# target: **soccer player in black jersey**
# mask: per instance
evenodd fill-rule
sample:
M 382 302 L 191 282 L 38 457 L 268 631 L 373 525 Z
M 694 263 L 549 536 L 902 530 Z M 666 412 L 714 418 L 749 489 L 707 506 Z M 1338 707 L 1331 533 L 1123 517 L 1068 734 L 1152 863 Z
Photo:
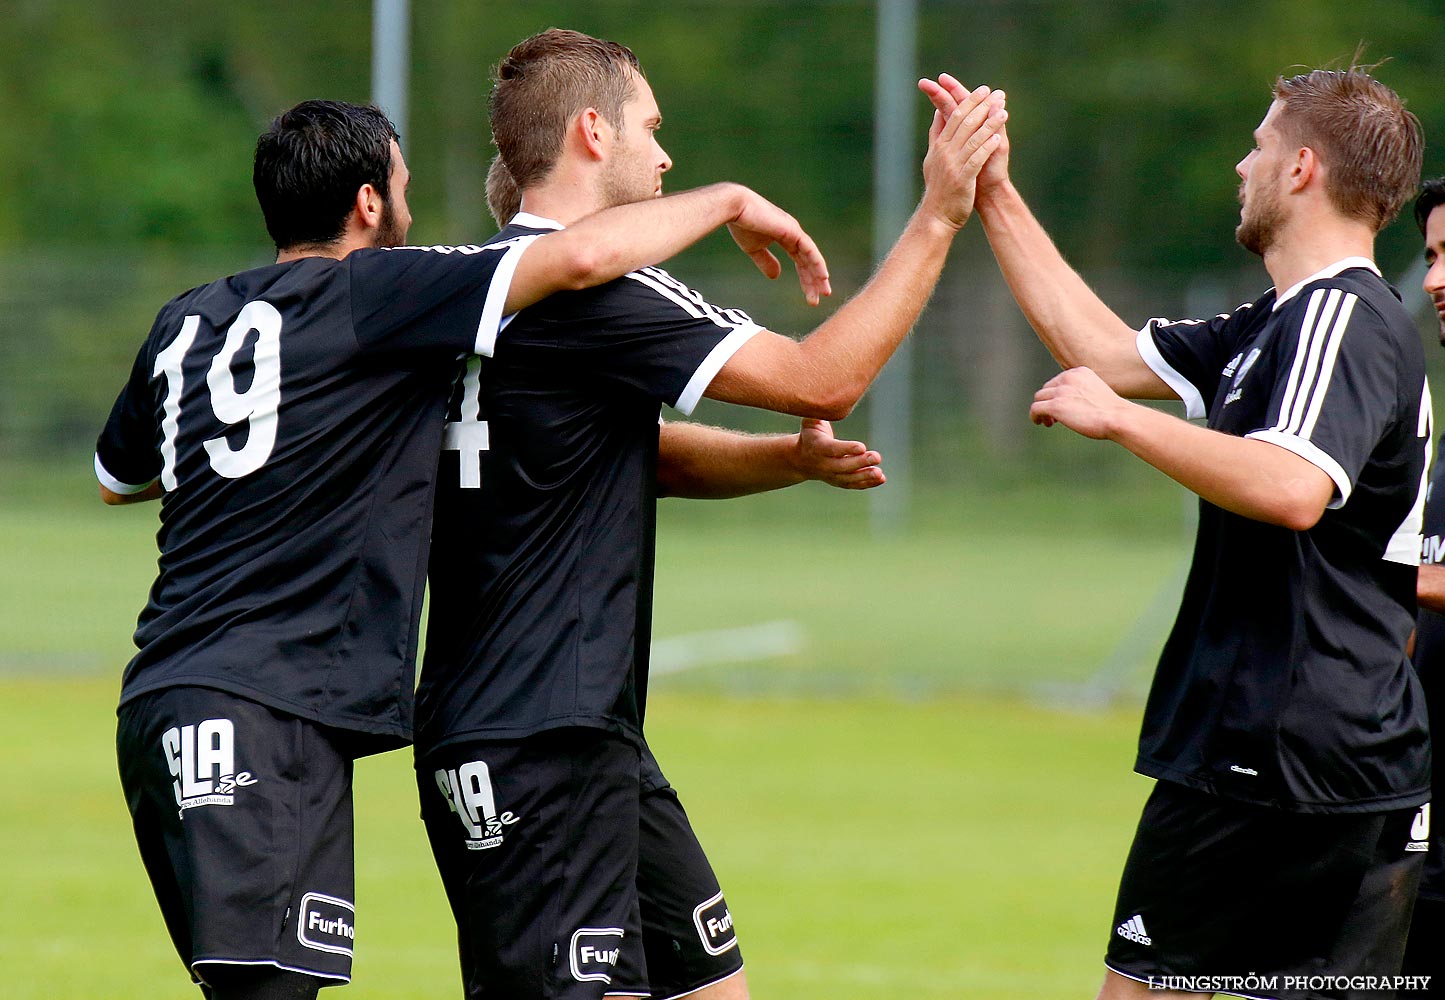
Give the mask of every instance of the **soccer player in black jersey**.
M 650 982 L 658 997 L 688 994 L 715 998 L 746 998 L 747 990 L 736 932 L 722 889 L 675 793 L 644 744 L 644 785 L 639 807 L 641 816 L 637 884 Z M 713 429 L 683 422 L 665 423 L 658 450 L 657 496 L 719 499 L 791 486 L 786 463 L 758 461 L 756 451 L 769 448 L 811 454 L 811 475 L 840 488 L 867 489 L 885 482 L 876 453 L 866 452 L 860 442 L 837 441 L 827 422 L 804 417 L 799 434 L 723 438 Z M 521 195 L 499 155 L 489 169 L 486 185 L 488 207 L 499 226 L 505 227 L 521 211 Z M 699 920 L 699 904 L 706 910 Z
M 95 465 L 103 499 L 116 504 L 162 497 L 159 574 L 136 631 L 137 653 L 124 674 L 117 741 L 122 781 L 147 869 L 177 950 L 206 995 L 224 1000 L 315 996 L 318 986 L 347 981 L 356 929 L 352 888 L 351 775 L 354 757 L 404 744 L 411 735 L 413 669 L 445 403 L 457 358 L 490 343 L 505 316 L 557 290 L 582 288 L 665 258 L 724 222 L 765 271 L 779 271 L 766 246 L 776 239 L 793 257 L 809 297 L 827 293 L 826 265 L 794 220 L 741 186 L 720 185 L 645 205 L 620 207 L 561 233 L 462 247 L 400 247 L 410 222 L 405 196 L 408 174 L 391 124 L 377 110 L 334 102 L 307 102 L 280 116 L 257 144 L 254 181 L 278 262 L 185 292 L 161 310 L 97 445 Z M 754 458 L 796 475 L 791 455 L 754 449 Z M 823 445 L 816 466 L 837 467 Z
M 1293 998 L 1356 995 L 1367 978 L 1398 974 L 1424 847 L 1430 756 L 1423 695 L 1404 649 L 1413 620 L 1430 415 L 1421 347 L 1414 323 L 1372 261 L 1375 235 L 1413 194 L 1424 145 L 1419 125 L 1395 93 L 1357 68 L 1279 78 L 1250 153 L 1237 165 L 1242 207 L 1237 240 L 1262 258 L 1275 286 L 1256 301 L 1209 319 L 1178 322 L 1153 318 L 1137 333 L 1110 311 L 1068 266 L 1008 180 L 1006 142 L 980 175 L 977 209 L 999 263 L 1028 319 L 1065 370 L 1036 393 L 1033 421 L 1117 442 L 1201 496 L 1200 521 L 1191 574 L 1146 704 L 1136 768 L 1159 780 L 1141 818 L 1114 912 L 1101 997 L 1158 996 L 1158 986 Z M 1121 398 L 1182 399 L 1199 426 Z M 955 79 L 920 84 L 944 111 L 964 93 Z
M 720 308 L 662 270 L 647 267 L 601 287 L 520 312 L 498 336 L 491 355 L 468 362 L 453 399 L 449 450 L 440 473 L 427 651 L 418 696 L 417 764 L 423 816 L 458 925 L 466 995 L 473 998 L 598 998 L 609 995 L 746 997 L 730 913 L 681 808 L 642 740 L 650 632 L 659 412 L 663 402 L 687 415 L 702 395 L 822 419 L 845 416 L 915 320 L 939 276 L 951 240 L 970 214 L 974 179 L 1005 116 L 998 100 L 982 87 L 952 116 L 935 116 L 924 166 L 926 194 L 899 242 L 867 287 L 802 342 L 768 332 L 739 310 Z M 522 195 L 521 211 L 498 239 L 563 230 L 602 207 L 653 199 L 671 162 L 655 138 L 661 113 L 633 55 L 625 46 L 553 29 L 522 42 L 501 62 L 491 104 L 493 138 Z
M 1445 464 L 1437 456 L 1424 509 L 1423 542 L 1417 589 L 1419 607 L 1412 657 L 1425 692 L 1429 713 L 1438 731 L 1445 716 Z M 1429 990 L 1409 993 L 1422 998 L 1445 995 L 1445 900 L 1445 837 L 1438 822 L 1429 824 L 1429 845 L 1406 950 L 1403 973 L 1431 977 Z M 1445 178 L 1433 178 L 1425 182 L 1414 207 L 1414 216 L 1424 238 L 1424 253 L 1428 268 L 1422 285 L 1437 314 L 1440 342 L 1445 346 Z M 1440 789 L 1440 763 L 1435 762 L 1433 788 Z

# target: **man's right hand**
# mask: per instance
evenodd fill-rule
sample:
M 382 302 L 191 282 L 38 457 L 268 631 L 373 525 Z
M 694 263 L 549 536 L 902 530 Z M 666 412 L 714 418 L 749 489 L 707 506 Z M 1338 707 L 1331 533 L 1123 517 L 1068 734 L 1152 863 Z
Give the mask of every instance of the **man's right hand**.
M 751 190 L 739 185 L 743 200 L 742 207 L 728 227 L 734 240 L 767 278 L 776 279 L 781 274 L 781 265 L 768 247 L 775 243 L 782 247 L 794 263 L 807 303 L 817 306 L 822 296 L 832 295 L 826 262 L 816 244 L 791 215 Z
M 921 207 L 955 230 L 961 229 L 972 213 L 980 172 L 1002 142 L 1001 133 L 1007 118 L 1002 93 L 979 87 L 956 102 L 949 113 L 936 109 L 929 133 L 929 147 L 923 166 L 925 189 Z
M 936 109 L 935 120 L 940 116 L 946 119 L 963 102 L 969 98 L 970 94 L 967 88 L 953 76 L 945 73 L 940 75 L 937 81 L 925 79 L 919 81 L 919 89 L 928 97 Z M 1000 142 L 979 173 L 977 180 L 976 199 L 985 199 L 995 189 L 1007 184 L 1009 180 L 1009 156 L 1010 146 L 1007 131 L 1006 127 L 999 129 Z M 994 96 L 1001 104 L 1005 96 L 1002 91 L 995 91 Z

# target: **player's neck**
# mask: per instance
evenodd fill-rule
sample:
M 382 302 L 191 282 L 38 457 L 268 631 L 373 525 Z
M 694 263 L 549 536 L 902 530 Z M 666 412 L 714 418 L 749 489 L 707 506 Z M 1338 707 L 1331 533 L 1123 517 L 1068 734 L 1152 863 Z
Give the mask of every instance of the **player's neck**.
M 278 250 L 276 263 L 284 263 L 308 257 L 322 257 L 341 260 L 356 250 L 377 247 L 381 230 L 375 226 L 368 226 L 358 218 L 357 212 L 353 209 L 346 221 L 340 234 L 331 241 L 315 243 L 300 243 Z M 402 231 L 400 242 L 404 242 L 405 231 Z
M 589 199 L 548 194 L 540 191 L 529 190 L 522 195 L 521 210 L 535 216 L 555 221 L 565 226 L 569 226 L 600 209 L 600 206 L 594 206 Z
M 285 263 L 309 257 L 323 257 L 341 260 L 355 250 L 373 245 L 360 240 L 346 238 L 335 243 L 323 244 L 302 244 L 278 250 L 276 263 Z
M 1346 258 L 1359 257 L 1374 260 L 1374 235 L 1364 224 L 1337 217 L 1311 220 L 1307 223 L 1288 228 L 1264 255 L 1264 262 L 1277 290 L 1282 292 L 1314 274 Z
M 521 208 L 525 212 L 569 226 L 607 207 L 600 193 L 596 172 L 581 169 L 563 159 L 542 180 L 522 190 Z

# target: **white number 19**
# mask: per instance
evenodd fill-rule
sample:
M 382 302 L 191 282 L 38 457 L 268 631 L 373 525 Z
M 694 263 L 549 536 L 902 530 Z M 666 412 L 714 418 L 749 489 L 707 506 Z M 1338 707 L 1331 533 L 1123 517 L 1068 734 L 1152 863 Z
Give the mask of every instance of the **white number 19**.
M 224 436 L 204 441 L 213 471 L 226 478 L 240 478 L 262 468 L 275 446 L 281 381 L 280 358 L 281 315 L 267 302 L 253 301 L 244 306 L 228 330 L 221 351 L 213 358 L 207 377 L 211 406 L 218 420 L 230 426 L 248 423 L 247 438 L 243 447 L 234 450 Z M 161 484 L 167 491 L 176 489 L 176 451 L 183 386 L 183 360 L 198 335 L 200 316 L 187 316 L 177 337 L 157 355 L 152 377 L 166 376 L 167 388 L 163 409 L 161 454 L 163 461 Z M 254 350 L 254 375 L 249 389 L 238 393 L 231 365 L 252 330 L 258 335 Z

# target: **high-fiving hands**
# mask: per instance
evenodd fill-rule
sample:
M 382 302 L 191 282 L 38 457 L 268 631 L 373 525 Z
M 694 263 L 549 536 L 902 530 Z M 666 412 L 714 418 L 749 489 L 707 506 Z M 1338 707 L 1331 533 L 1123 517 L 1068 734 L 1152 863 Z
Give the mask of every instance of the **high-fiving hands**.
M 957 108 L 969 101 L 978 90 L 971 92 L 952 75 L 944 73 L 935 80 L 923 78 L 917 85 L 935 107 L 934 128 L 951 116 Z M 1009 142 L 1006 126 L 1001 125 L 996 132 L 998 140 L 977 175 L 977 196 L 985 195 L 993 188 L 1008 182 Z M 1004 106 L 1006 96 L 1003 91 L 993 91 L 989 98 L 999 109 Z
M 960 90 L 960 98 L 933 81 L 920 81 L 919 85 L 935 104 L 935 112 L 929 133 L 928 150 L 923 166 L 925 185 L 922 207 L 930 209 L 937 218 L 958 231 L 972 213 L 981 172 L 1003 142 L 1003 131 L 1007 118 L 1003 93 L 982 86 L 970 92 Z

